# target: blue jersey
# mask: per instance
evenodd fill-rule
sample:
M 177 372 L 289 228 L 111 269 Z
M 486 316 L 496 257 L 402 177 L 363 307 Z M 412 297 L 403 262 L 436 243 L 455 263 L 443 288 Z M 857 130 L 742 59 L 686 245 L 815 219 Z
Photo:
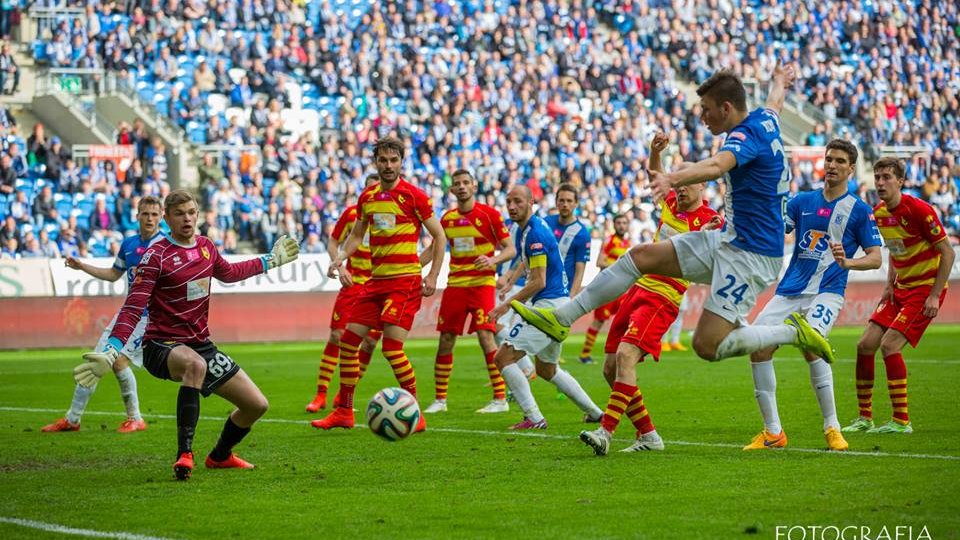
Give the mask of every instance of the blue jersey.
M 552 232 L 542 219 L 533 215 L 519 233 L 515 246 L 521 259 L 530 271 L 536 268 L 545 267 L 546 277 L 545 287 L 530 299 L 531 303 L 541 299 L 566 298 L 569 294 L 567 278 L 564 270 L 557 243 Z
M 578 219 L 567 225 L 560 225 L 558 214 L 548 215 L 543 221 L 552 231 L 560 252 L 568 285 L 572 285 L 575 274 L 575 267 L 577 262 L 590 263 L 590 247 L 591 239 L 588 227 Z
M 727 186 L 724 205 L 725 215 L 724 240 L 745 251 L 767 256 L 782 257 L 784 248 L 784 202 L 789 186 L 789 170 L 780 133 L 779 119 L 776 113 L 768 109 L 757 109 L 750 113 L 746 119 L 729 132 L 720 151 L 729 151 L 735 156 L 736 166 L 723 176 Z
M 139 234 L 133 235 L 125 238 L 121 244 L 120 249 L 113 264 L 113 268 L 126 272 L 128 288 L 132 283 L 135 276 L 136 267 L 140 262 L 142 255 L 150 246 L 164 237 L 163 232 L 158 232 L 154 236 L 147 240 L 143 240 Z
M 799 194 L 787 204 L 786 227 L 796 231 L 796 241 L 789 266 L 776 291 L 777 295 L 788 296 L 825 293 L 844 294 L 849 271 L 837 265 L 830 249 L 829 242 L 842 242 L 847 259 L 853 257 L 859 248 L 867 248 L 881 245 L 881 239 L 872 210 L 866 203 L 850 193 L 830 202 L 826 201 L 821 190 Z

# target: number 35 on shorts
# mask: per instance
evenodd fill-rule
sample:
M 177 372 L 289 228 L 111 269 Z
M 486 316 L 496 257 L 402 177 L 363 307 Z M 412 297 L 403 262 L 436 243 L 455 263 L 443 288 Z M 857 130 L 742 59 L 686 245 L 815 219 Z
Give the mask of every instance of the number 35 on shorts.
M 744 295 L 748 289 L 748 284 L 744 283 L 739 283 L 736 277 L 731 274 L 727 274 L 724 279 L 726 280 L 725 285 L 721 288 L 717 290 L 716 294 L 723 298 L 732 298 L 735 304 L 739 304 L 743 301 Z

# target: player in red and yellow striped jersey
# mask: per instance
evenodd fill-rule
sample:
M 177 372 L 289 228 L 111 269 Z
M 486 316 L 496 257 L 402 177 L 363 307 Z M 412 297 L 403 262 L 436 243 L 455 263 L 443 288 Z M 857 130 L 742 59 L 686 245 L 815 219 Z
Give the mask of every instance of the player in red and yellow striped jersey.
M 933 208 L 925 202 L 900 191 L 905 179 L 904 165 L 896 158 L 883 158 L 873 165 L 877 193 L 881 201 L 874 209 L 878 228 L 890 253 L 888 282 L 878 306 L 857 346 L 856 384 L 860 411 L 857 419 L 842 432 L 865 431 L 876 433 L 912 433 L 908 412 L 907 387 L 907 371 L 901 352 L 906 342 L 916 347 L 926 328 L 937 315 L 945 297 L 948 278 L 955 259 L 955 255 L 942 225 Z M 874 379 L 875 354 L 878 349 L 882 351 L 894 416 L 890 422 L 874 427 L 872 417 L 872 394 Z
M 614 219 L 614 234 L 610 235 L 604 243 L 596 265 L 602 270 L 617 261 L 617 259 L 628 251 L 631 245 L 627 235 L 629 224 L 628 218 L 624 215 L 617 215 Z M 610 319 L 620 306 L 622 297 L 594 310 L 594 318 L 587 330 L 583 347 L 579 358 L 582 364 L 593 364 L 591 353 L 598 334 L 606 321 Z
M 612 390 L 600 427 L 595 430 L 581 432 L 580 439 L 593 448 L 598 455 L 606 455 L 610 441 L 622 415 L 626 413 L 637 430 L 635 443 L 622 451 L 627 452 L 664 449 L 664 445 L 651 420 L 637 385 L 636 366 L 648 354 L 658 361 L 660 353 L 662 337 L 677 317 L 680 304 L 689 284 L 686 280 L 650 274 L 640 278 L 622 298 L 620 308 L 614 316 L 605 345 L 604 375 Z M 703 184 L 676 187 L 661 204 L 661 215 L 654 241 L 666 240 L 676 235 L 691 231 L 716 229 L 723 225 L 719 215 L 702 200 Z M 660 154 L 669 142 L 666 135 L 658 133 L 651 143 L 650 170 L 661 170 Z
M 435 364 L 435 401 L 423 412 L 434 413 L 447 410 L 447 388 L 453 365 L 453 352 L 457 337 L 462 334 L 468 315 L 471 319 L 469 332 L 476 332 L 480 346 L 485 356 L 487 368 L 493 390 L 493 401 L 476 412 L 481 413 L 509 412 L 509 406 L 505 398 L 505 383 L 494 360 L 497 348 L 494 338 L 495 321 L 490 319 L 489 313 L 496 305 L 496 267 L 501 263 L 512 260 L 516 253 L 516 249 L 504 224 L 503 218 L 494 208 L 477 202 L 475 198 L 477 183 L 469 171 L 461 169 L 453 172 L 450 190 L 457 198 L 457 207 L 446 212 L 440 220 L 449 243 L 450 253 L 450 271 L 441 302 L 437 327 L 440 335 Z M 420 259 L 423 264 L 427 264 L 429 252 L 424 252 Z M 437 266 L 442 261 L 433 261 Z
M 337 366 L 340 352 L 339 342 L 346 327 L 348 313 L 356 301 L 363 286 L 371 277 L 371 261 L 369 238 L 365 236 L 362 242 L 348 260 L 345 269 L 338 274 L 341 288 L 336 298 L 330 320 L 330 336 L 324 349 L 318 371 L 316 395 L 306 407 L 307 412 L 315 413 L 326 406 L 328 388 Z M 350 205 L 337 221 L 330 237 L 327 247 L 327 253 L 337 253 L 354 227 L 357 217 L 357 205 Z M 359 359 L 362 373 L 369 362 L 381 333 L 379 329 L 372 329 L 364 339 L 359 350 Z M 365 188 L 379 181 L 376 174 L 366 177 Z
M 405 149 L 403 142 L 389 135 L 378 140 L 374 148 L 374 159 L 380 182 L 365 189 L 359 197 L 357 221 L 342 250 L 334 256 L 328 273 L 330 277 L 337 276 L 343 263 L 361 244 L 365 234 L 369 231 L 371 255 L 371 278 L 363 287 L 360 295 L 347 316 L 347 327 L 340 341 L 340 389 L 341 403 L 325 418 L 312 422 L 313 426 L 322 429 L 337 427 L 352 428 L 354 424 L 353 399 L 359 376 L 358 347 L 371 328 L 383 328 L 382 350 L 401 386 L 416 397 L 415 373 L 402 347 L 424 296 L 431 296 L 434 292 L 441 264 L 433 266 L 423 278 L 417 248 L 422 228 L 426 228 L 432 238 L 433 260 L 442 260 L 446 241 L 442 227 L 433 212 L 431 200 L 425 193 L 399 176 Z M 421 431 L 426 427 L 423 415 L 415 431 Z

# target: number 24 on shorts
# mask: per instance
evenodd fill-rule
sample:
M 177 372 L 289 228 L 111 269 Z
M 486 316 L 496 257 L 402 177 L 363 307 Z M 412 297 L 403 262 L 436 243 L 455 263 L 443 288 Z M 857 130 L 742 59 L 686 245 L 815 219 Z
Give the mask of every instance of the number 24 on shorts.
M 741 303 L 744 299 L 743 295 L 748 290 L 748 284 L 742 284 L 737 287 L 737 281 L 735 276 L 728 273 L 725 277 L 727 284 L 718 290 L 716 294 L 723 298 L 733 297 L 735 305 Z

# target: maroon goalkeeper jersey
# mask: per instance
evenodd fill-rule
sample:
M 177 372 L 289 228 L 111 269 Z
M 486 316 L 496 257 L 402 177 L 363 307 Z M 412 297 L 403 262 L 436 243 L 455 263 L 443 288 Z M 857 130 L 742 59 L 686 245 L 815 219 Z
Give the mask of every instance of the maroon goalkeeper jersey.
M 143 255 L 124 304 L 120 311 L 111 336 L 126 343 L 145 309 L 149 309 L 149 321 L 143 340 L 171 340 L 179 342 L 206 342 L 209 338 L 208 317 L 211 277 L 224 282 L 237 282 L 264 272 L 263 262 L 259 258 L 237 263 L 231 263 L 222 258 L 213 243 L 207 237 L 197 236 L 194 246 L 184 247 L 165 238 L 152 245 Z

